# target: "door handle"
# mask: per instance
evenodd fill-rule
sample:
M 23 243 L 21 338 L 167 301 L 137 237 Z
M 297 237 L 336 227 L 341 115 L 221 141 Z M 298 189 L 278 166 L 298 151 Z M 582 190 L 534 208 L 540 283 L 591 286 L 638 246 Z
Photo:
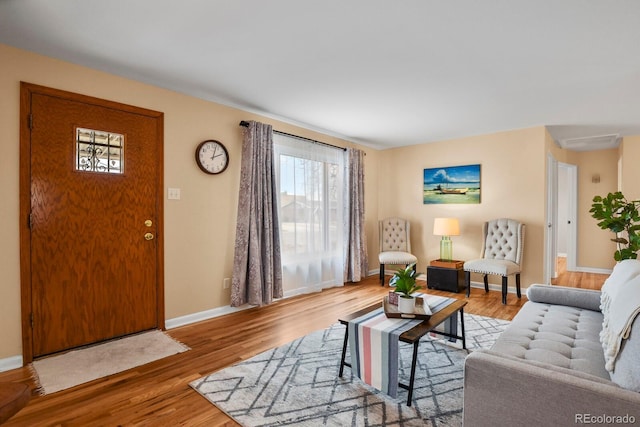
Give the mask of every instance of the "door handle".
M 144 235 L 145 239 L 149 241 L 149 240 L 153 240 L 154 238 L 154 234 L 149 232 Z

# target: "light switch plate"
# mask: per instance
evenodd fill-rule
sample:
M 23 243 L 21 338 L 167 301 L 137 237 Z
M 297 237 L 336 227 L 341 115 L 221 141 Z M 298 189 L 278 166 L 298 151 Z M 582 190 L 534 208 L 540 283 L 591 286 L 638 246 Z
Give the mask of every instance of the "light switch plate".
M 181 192 L 180 188 L 168 188 L 168 199 L 171 200 L 180 200 L 181 198 Z

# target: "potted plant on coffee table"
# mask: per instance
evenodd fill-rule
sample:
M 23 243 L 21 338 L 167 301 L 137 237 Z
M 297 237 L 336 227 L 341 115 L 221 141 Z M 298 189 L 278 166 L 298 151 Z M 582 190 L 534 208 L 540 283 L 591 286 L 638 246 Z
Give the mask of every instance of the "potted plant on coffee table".
M 414 313 L 415 309 L 415 298 L 412 294 L 422 288 L 416 284 L 416 278 L 415 263 L 397 271 L 390 280 L 390 286 L 395 286 L 395 292 L 400 294 L 398 300 L 398 310 L 402 313 Z

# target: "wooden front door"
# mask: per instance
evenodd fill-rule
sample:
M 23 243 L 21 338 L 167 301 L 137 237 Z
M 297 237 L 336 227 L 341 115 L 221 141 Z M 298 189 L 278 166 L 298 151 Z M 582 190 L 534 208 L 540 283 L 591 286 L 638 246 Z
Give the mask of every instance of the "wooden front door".
M 23 83 L 21 102 L 22 125 L 21 142 L 21 209 L 26 218 L 21 240 L 23 329 L 24 358 L 26 364 L 33 358 L 153 328 L 164 328 L 162 272 L 162 145 L 163 117 L 161 113 Z

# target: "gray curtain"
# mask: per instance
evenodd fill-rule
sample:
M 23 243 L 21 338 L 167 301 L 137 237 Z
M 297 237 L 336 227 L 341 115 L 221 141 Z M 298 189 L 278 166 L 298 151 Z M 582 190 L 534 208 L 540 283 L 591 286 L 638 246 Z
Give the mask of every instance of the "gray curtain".
M 345 205 L 347 210 L 346 215 L 345 246 L 345 266 L 344 281 L 357 282 L 368 275 L 368 259 L 364 217 L 364 152 L 358 149 L 348 148 L 347 153 L 346 172 L 347 182 L 346 201 Z
M 271 125 L 251 121 L 245 130 L 242 149 L 241 170 L 233 275 L 231 294 L 231 306 L 236 307 L 247 303 L 260 306 L 271 303 L 274 299 L 283 297 L 280 244 L 278 225 L 277 200 L 273 153 L 273 134 Z

